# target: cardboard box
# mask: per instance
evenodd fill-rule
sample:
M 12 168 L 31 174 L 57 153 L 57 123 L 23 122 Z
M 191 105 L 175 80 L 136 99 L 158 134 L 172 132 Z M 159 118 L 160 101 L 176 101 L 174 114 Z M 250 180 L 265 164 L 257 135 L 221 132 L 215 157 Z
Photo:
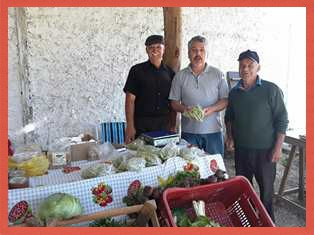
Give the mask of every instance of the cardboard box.
M 71 157 L 71 161 L 75 161 L 86 160 L 88 159 L 88 150 L 89 146 L 97 145 L 96 144 L 96 142 L 81 142 L 83 143 L 75 144 L 71 145 L 70 148 Z

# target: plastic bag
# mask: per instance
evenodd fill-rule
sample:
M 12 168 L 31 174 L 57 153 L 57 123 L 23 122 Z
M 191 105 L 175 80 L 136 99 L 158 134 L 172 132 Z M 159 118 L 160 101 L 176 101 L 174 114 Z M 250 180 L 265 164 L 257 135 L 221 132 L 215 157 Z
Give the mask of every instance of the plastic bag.
M 130 143 L 128 145 L 127 143 L 127 148 L 131 150 L 139 150 L 137 149 L 145 145 L 145 143 L 143 139 L 139 138 L 136 139 Z
M 179 154 L 179 147 L 175 144 L 177 143 L 172 142 L 170 143 L 169 143 L 160 150 L 160 158 L 164 161 L 165 161 L 170 158 L 175 157 Z
M 204 151 L 196 147 L 185 147 L 180 150 L 179 154 L 182 158 L 186 160 L 191 161 L 195 159 L 200 156 L 204 155 L 205 153 Z
M 113 174 L 115 171 L 113 165 L 109 163 L 99 163 L 88 167 L 85 169 L 81 170 L 81 177 L 84 179 L 88 179 L 97 177 L 106 175 Z
M 142 158 L 138 157 L 134 157 L 130 158 L 127 162 L 127 170 L 130 171 L 141 171 L 144 167 L 145 169 L 146 161 L 146 160 Z
M 161 159 L 159 158 L 159 154 L 156 154 L 152 152 L 142 151 L 137 151 L 137 157 L 138 157 L 142 158 L 146 160 L 146 166 L 152 166 L 161 165 Z
M 117 172 L 121 172 L 129 170 L 128 169 L 127 164 L 129 159 L 135 156 L 134 155 L 134 154 L 128 151 L 126 152 L 119 152 L 117 150 L 115 154 L 110 156 L 112 162 L 117 171 Z
M 30 159 L 25 161 L 19 162 L 14 161 L 11 157 L 9 160 L 9 168 L 16 168 L 22 170 L 24 170 L 27 176 L 39 176 L 43 175 L 48 171 L 49 163 L 49 162 L 45 155 L 35 155 L 30 158 Z

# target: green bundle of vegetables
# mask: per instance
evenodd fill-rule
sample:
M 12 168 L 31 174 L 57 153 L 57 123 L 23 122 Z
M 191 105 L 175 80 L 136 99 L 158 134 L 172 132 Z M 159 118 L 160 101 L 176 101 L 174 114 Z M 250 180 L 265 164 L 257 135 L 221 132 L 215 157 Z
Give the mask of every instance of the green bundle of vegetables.
M 83 212 L 83 208 L 81 204 L 79 199 L 69 194 L 63 193 L 54 193 L 46 198 L 40 205 L 38 211 L 38 218 L 42 224 L 46 225 L 54 219 L 62 220 L 65 219 L 69 219 L 73 217 L 81 215 Z
M 126 227 L 128 226 L 126 222 L 127 221 L 121 221 L 113 220 L 115 219 L 108 217 L 110 218 L 105 218 L 99 219 L 94 221 L 89 224 L 89 227 Z
M 185 209 L 181 208 L 173 208 L 172 213 L 174 218 L 174 222 L 175 222 L 177 226 L 182 227 L 221 227 L 220 224 L 211 219 L 206 216 L 205 211 L 205 205 L 204 201 L 200 200 L 198 201 L 193 201 L 193 207 L 197 216 L 195 220 L 193 221 L 190 219 Z
M 196 105 L 198 106 L 194 106 L 188 111 L 183 113 L 183 117 L 184 116 L 190 119 L 202 122 L 204 119 L 205 115 L 204 111 L 200 105 Z

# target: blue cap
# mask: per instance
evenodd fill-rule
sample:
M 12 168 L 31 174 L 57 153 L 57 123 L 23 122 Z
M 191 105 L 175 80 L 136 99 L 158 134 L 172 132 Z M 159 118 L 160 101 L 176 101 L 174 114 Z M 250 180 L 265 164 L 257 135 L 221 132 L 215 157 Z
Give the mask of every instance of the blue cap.
M 252 60 L 258 63 L 259 63 L 259 57 L 257 53 L 257 52 L 249 50 L 242 52 L 239 56 L 238 61 L 242 61 L 240 60 L 247 58 Z

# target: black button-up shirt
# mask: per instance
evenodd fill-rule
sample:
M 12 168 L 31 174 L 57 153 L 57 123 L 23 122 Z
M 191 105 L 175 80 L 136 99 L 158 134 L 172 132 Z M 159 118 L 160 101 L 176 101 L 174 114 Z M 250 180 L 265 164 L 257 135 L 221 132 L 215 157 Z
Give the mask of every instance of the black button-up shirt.
M 127 79 L 126 83 L 124 87 L 124 92 L 129 92 L 136 96 L 135 103 L 135 117 L 144 117 L 163 116 L 168 114 L 170 110 L 170 102 L 168 98 L 171 86 L 172 80 L 175 74 L 168 66 L 162 63 L 160 67 L 156 68 L 150 61 L 147 61 L 142 63 L 134 65 L 130 70 Z

